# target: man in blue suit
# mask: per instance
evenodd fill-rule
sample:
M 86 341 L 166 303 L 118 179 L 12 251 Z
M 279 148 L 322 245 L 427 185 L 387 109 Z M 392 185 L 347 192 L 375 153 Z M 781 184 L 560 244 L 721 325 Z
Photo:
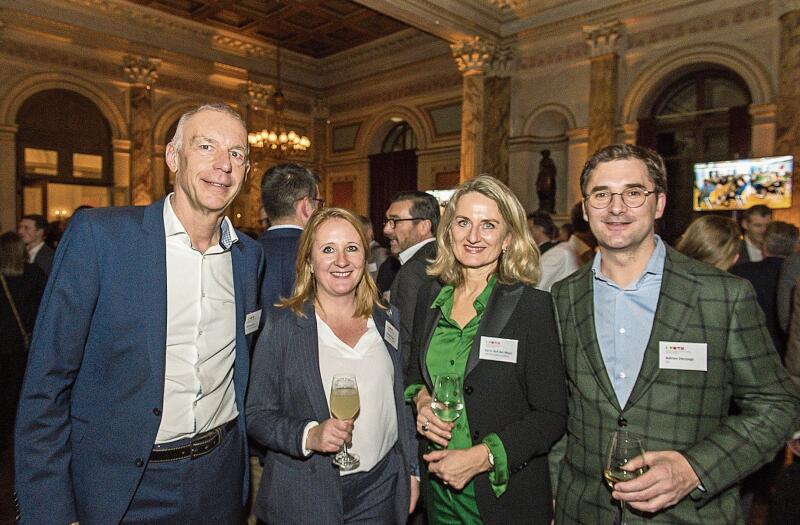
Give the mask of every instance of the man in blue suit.
M 261 324 L 259 292 L 264 268 L 263 252 L 256 242 L 237 234 L 224 212 L 240 190 L 249 170 L 247 132 L 241 117 L 227 105 L 206 105 L 184 114 L 166 151 L 166 163 L 176 174 L 175 192 L 151 206 L 85 210 L 75 215 L 58 249 L 36 324 L 20 404 L 16 433 L 16 484 L 22 524 L 196 523 L 207 524 L 237 523 L 247 495 L 248 468 L 243 405 L 249 369 L 249 348 Z
M 265 306 L 272 305 L 291 295 L 294 286 L 296 257 L 299 238 L 312 213 L 324 204 L 324 200 L 319 198 L 319 177 L 306 168 L 297 164 L 286 163 L 273 166 L 264 173 L 261 184 L 261 193 L 263 207 L 270 221 L 270 227 L 259 237 L 267 262 L 264 289 Z

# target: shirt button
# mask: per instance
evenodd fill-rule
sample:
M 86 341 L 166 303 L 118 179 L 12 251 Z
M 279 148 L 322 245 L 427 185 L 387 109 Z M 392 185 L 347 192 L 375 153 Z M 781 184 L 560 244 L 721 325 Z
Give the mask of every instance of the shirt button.
M 142 458 L 136 458 L 135 462 L 135 466 L 140 468 L 144 466 L 144 462 Z
M 450 360 L 450 364 L 453 365 L 455 364 L 455 361 L 454 360 Z
M 625 379 L 626 377 L 626 373 L 624 372 L 619 372 L 617 375 L 618 378 L 621 379 Z
M 202 336 L 204 332 L 202 331 L 204 330 L 199 330 L 198 335 L 201 336 Z
M 160 409 L 158 408 L 153 408 L 153 411 L 152 411 L 155 416 L 161 416 L 162 413 Z
M 192 404 L 193 407 L 196 407 L 197 405 L 197 401 L 194 401 Z
M 620 328 L 619 331 L 620 334 L 625 334 L 626 332 L 625 328 Z

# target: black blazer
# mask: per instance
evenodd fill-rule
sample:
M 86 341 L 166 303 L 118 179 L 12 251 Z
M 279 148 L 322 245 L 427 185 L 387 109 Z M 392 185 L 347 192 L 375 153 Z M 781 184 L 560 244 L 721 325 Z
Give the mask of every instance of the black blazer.
M 265 302 L 264 306 L 268 309 L 282 298 L 288 298 L 292 293 L 296 277 L 296 261 L 298 245 L 302 230 L 297 228 L 281 228 L 265 231 L 258 240 L 262 247 L 266 261 L 266 267 L 262 292 Z
M 566 384 L 553 308 L 550 294 L 522 284 L 505 285 L 497 282 L 489 299 L 469 355 L 464 378 L 465 408 L 468 414 L 473 444 L 479 443 L 489 433 L 495 432 L 502 441 L 507 454 L 510 478 L 506 492 L 498 499 L 492 491 L 487 473 L 480 474 L 474 480 L 476 499 L 483 521 L 488 525 L 506 525 L 520 523 L 550 525 L 553 499 L 550 483 L 547 455 L 551 447 L 564 434 L 566 422 Z M 425 383 L 432 392 L 432 380 L 426 367 L 426 358 L 431 338 L 440 317 L 440 310 L 429 308 L 442 287 L 437 281 L 420 290 L 415 316 L 416 333 L 413 340 L 409 384 Z M 517 363 L 508 363 L 478 359 L 481 336 L 518 340 Z
M 320 422 L 331 417 L 321 379 L 315 311 L 310 303 L 305 306 L 304 317 L 297 316 L 291 310 L 275 308 L 268 312 L 267 323 L 257 343 L 253 358 L 250 389 L 247 397 L 246 412 L 249 436 L 268 448 L 265 458 L 262 479 L 255 506 L 257 516 L 269 524 L 310 524 L 337 525 L 342 523 L 343 515 L 340 473 L 331 465 L 331 455 L 314 453 L 307 457 L 303 456 L 302 435 L 306 424 L 315 420 Z M 398 446 L 407 469 L 397 475 L 394 523 L 405 523 L 408 517 L 410 478 L 417 464 L 415 453 L 414 426 L 410 407 L 404 403 L 399 351 L 387 343 L 386 347 L 394 366 L 394 389 L 398 426 Z M 397 329 L 396 310 L 385 310 L 375 307 L 373 318 L 382 338 L 387 320 Z

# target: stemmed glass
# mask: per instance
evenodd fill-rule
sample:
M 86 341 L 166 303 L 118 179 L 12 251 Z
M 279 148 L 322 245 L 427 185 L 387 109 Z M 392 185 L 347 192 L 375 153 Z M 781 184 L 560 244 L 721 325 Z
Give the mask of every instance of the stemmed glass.
M 607 450 L 604 471 L 604 478 L 612 489 L 617 482 L 629 481 L 647 472 L 647 465 L 633 471 L 622 469 L 631 460 L 640 456 L 644 457 L 643 437 L 631 432 L 622 430 L 613 431 Z M 625 502 L 620 500 L 620 525 L 625 525 Z
M 358 388 L 356 377 L 350 374 L 337 374 L 333 376 L 330 394 L 330 409 L 333 416 L 337 419 L 341 420 L 354 419 L 360 410 L 360 401 Z M 357 468 L 360 464 L 360 458 L 354 454 L 348 453 L 346 442 L 334 457 L 332 461 L 340 470 L 349 471 Z
M 459 418 L 463 410 L 464 406 L 462 383 L 460 375 L 456 374 L 443 374 L 436 377 L 434 384 L 434 389 L 432 397 L 431 408 L 434 414 L 440 419 L 445 422 L 454 422 Z

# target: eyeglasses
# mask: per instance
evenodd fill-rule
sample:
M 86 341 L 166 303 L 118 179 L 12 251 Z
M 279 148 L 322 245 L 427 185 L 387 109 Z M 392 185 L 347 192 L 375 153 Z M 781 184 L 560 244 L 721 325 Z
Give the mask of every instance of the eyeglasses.
M 387 218 L 382 223 L 384 227 L 388 225 L 391 229 L 395 229 L 398 222 L 408 221 L 412 221 L 425 220 L 422 218 Z
M 605 209 L 610 205 L 615 195 L 619 195 L 626 206 L 630 208 L 636 208 L 640 207 L 645 203 L 648 196 L 652 194 L 657 194 L 657 191 L 650 191 L 639 187 L 627 188 L 621 192 L 613 192 L 606 190 L 599 190 L 584 196 L 584 200 L 593 208 L 598 209 Z

